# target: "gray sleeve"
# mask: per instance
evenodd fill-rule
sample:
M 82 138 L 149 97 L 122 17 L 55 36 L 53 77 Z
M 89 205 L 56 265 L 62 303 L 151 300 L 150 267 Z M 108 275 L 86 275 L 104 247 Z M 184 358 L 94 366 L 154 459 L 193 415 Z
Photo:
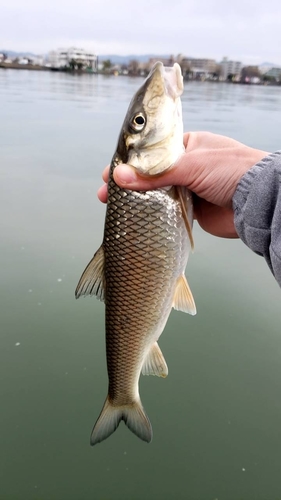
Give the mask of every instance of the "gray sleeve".
M 278 151 L 266 157 L 249 170 L 241 179 L 238 185 L 233 198 L 234 220 L 235 226 L 238 234 L 244 243 L 256 253 L 264 257 L 272 272 L 281 287 L 281 151 Z

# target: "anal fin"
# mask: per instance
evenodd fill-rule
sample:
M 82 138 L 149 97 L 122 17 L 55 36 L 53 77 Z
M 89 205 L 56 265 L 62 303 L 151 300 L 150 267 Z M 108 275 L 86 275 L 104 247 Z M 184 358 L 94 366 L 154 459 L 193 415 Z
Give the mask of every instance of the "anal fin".
M 194 315 L 196 314 L 196 308 L 192 293 L 187 282 L 185 275 L 181 275 L 178 279 L 177 282 L 172 305 L 174 309 L 189 313 L 189 314 Z
M 156 341 L 152 346 L 143 364 L 142 369 L 142 375 L 153 375 L 162 377 L 166 377 L 168 374 L 168 368 L 166 362 L 159 346 Z

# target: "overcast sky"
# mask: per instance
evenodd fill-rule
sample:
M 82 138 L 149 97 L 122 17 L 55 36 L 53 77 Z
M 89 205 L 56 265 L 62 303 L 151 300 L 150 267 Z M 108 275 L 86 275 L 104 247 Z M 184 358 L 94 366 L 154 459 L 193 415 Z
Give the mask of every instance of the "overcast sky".
M 223 56 L 249 64 L 258 64 L 266 61 L 281 65 L 281 0 L 115 0 L 6 0 L 5 4 L 0 0 L 0 49 L 44 53 L 60 47 L 76 46 L 94 50 L 99 54 L 176 54 L 181 53 L 188 56 L 213 58 L 220 61 Z

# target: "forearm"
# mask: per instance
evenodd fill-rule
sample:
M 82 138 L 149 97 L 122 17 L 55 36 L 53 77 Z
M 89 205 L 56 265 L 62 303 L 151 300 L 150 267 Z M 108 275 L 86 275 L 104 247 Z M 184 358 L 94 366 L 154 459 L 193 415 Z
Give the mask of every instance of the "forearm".
M 265 258 L 269 266 L 280 286 L 281 286 L 281 150 L 266 157 L 249 170 L 241 179 L 234 194 L 233 198 L 234 220 L 236 229 L 238 234 L 245 244 L 255 252 Z

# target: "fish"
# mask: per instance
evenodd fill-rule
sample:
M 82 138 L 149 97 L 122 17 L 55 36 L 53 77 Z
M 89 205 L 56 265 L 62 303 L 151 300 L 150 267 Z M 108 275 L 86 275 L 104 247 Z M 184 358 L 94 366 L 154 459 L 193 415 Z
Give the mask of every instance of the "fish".
M 103 242 L 82 274 L 75 292 L 76 298 L 83 296 L 95 296 L 105 303 L 106 351 L 108 378 L 108 392 L 104 405 L 91 433 L 90 444 L 94 445 L 106 439 L 115 431 L 122 420 L 131 431 L 143 441 L 148 442 L 152 441 L 152 426 L 142 404 L 139 393 L 139 382 L 140 374 L 164 377 L 168 376 L 168 367 L 157 341 L 164 329 L 172 308 L 194 315 L 196 311 L 195 303 L 184 273 L 190 252 L 193 248 L 192 225 L 193 220 L 192 197 L 187 188 L 175 186 L 146 191 L 135 191 L 119 187 L 114 181 L 113 172 L 118 164 L 127 163 L 133 167 L 141 174 L 149 176 L 160 175 L 172 166 L 184 151 L 182 110 L 180 97 L 183 91 L 183 80 L 180 67 L 176 62 L 172 68 L 164 67 L 161 62 L 157 62 L 131 101 L 120 132 L 116 150 L 111 161 L 108 185 L 108 197 Z

